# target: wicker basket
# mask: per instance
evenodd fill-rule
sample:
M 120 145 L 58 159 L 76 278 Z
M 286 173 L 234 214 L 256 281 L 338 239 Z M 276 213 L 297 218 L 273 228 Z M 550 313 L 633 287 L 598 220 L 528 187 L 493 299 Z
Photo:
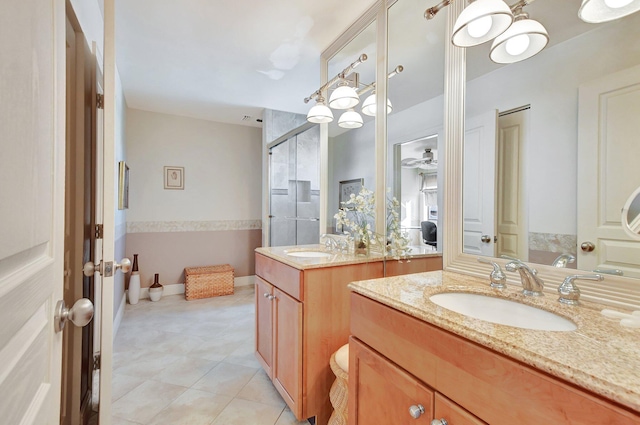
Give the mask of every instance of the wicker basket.
M 229 295 L 234 293 L 234 269 L 228 264 L 222 265 L 185 268 L 185 296 L 186 300 L 192 300 L 224 295 Z

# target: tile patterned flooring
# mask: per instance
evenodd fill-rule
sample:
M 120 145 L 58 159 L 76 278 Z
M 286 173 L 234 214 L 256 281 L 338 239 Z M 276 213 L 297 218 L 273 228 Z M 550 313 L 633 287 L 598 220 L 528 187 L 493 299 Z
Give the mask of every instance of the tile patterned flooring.
M 183 295 L 168 296 L 155 303 L 143 298 L 137 305 L 126 305 L 124 316 L 114 342 L 112 398 L 112 425 L 307 425 L 308 421 L 298 423 L 254 357 L 255 331 L 254 286 L 238 286 L 234 295 L 190 301 L 186 301 Z

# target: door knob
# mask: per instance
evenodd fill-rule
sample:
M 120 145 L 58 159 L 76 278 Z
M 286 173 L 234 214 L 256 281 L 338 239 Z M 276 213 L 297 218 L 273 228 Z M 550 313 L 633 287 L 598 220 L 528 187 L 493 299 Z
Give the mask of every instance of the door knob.
M 61 332 L 64 328 L 65 325 L 68 319 L 77 327 L 84 327 L 90 322 L 93 317 L 94 311 L 93 303 L 88 298 L 82 298 L 77 300 L 71 308 L 67 308 L 63 300 L 59 300 L 56 305 L 54 320 L 55 328 L 56 332 Z
M 481 241 L 484 243 L 490 243 L 492 239 L 491 236 L 487 235 L 482 235 L 481 237 Z
M 585 252 L 591 252 L 595 250 L 595 245 L 591 242 L 590 242 L 586 241 L 588 242 L 583 242 L 581 245 L 581 250 Z
M 121 269 L 123 273 L 128 273 L 131 269 L 131 261 L 127 258 L 123 258 L 120 263 L 109 262 L 105 262 L 101 261 L 95 264 L 90 261 L 84 264 L 83 268 L 83 272 L 85 276 L 89 277 L 93 276 L 96 271 L 104 277 L 112 277 L 114 270 Z
M 425 413 L 425 411 L 424 407 L 420 404 L 416 405 L 413 405 L 409 407 L 409 412 L 412 418 L 417 419 L 423 414 Z
M 447 420 L 443 418 L 441 419 L 435 419 L 431 421 L 431 425 L 448 425 L 448 422 L 446 421 Z

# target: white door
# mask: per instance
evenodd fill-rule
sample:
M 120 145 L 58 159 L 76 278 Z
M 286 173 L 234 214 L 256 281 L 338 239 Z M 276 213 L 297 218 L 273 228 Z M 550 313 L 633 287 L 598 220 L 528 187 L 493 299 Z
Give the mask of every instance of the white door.
M 0 82 L 0 167 L 3 177 L 0 190 L 0 421 L 4 424 L 58 424 L 60 419 L 60 395 L 62 335 L 54 330 L 54 312 L 57 301 L 62 299 L 63 272 L 65 128 L 65 6 L 63 1 L 24 0 L 3 2 L 0 17 L 0 64 L 2 75 Z
M 495 230 L 495 180 L 497 123 L 498 117 L 497 110 L 492 110 L 479 116 L 467 119 L 465 123 L 465 131 L 463 173 L 463 236 L 464 252 L 471 255 L 495 256 L 495 246 L 494 242 Z
M 625 276 L 640 278 L 640 243 L 629 238 L 621 227 L 621 211 L 627 199 L 640 184 L 640 144 L 638 140 L 640 128 L 640 65 L 579 86 L 578 180 L 578 269 L 593 270 L 597 268 L 616 269 L 622 270 Z
M 528 242 L 523 193 L 524 195 L 523 156 L 528 118 L 528 109 L 506 113 L 499 118 L 499 130 L 497 154 L 496 226 L 497 237 L 496 246 L 496 256 L 504 255 L 517 258 L 528 261 Z

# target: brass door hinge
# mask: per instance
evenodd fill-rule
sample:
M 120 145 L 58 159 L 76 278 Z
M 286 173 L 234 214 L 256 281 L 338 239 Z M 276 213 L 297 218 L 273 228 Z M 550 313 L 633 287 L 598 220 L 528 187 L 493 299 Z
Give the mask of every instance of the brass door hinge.
M 97 94 L 96 105 L 98 109 L 104 109 L 104 98 L 103 94 Z
M 95 227 L 95 234 L 94 234 L 96 239 L 103 239 L 103 224 L 96 224 Z

